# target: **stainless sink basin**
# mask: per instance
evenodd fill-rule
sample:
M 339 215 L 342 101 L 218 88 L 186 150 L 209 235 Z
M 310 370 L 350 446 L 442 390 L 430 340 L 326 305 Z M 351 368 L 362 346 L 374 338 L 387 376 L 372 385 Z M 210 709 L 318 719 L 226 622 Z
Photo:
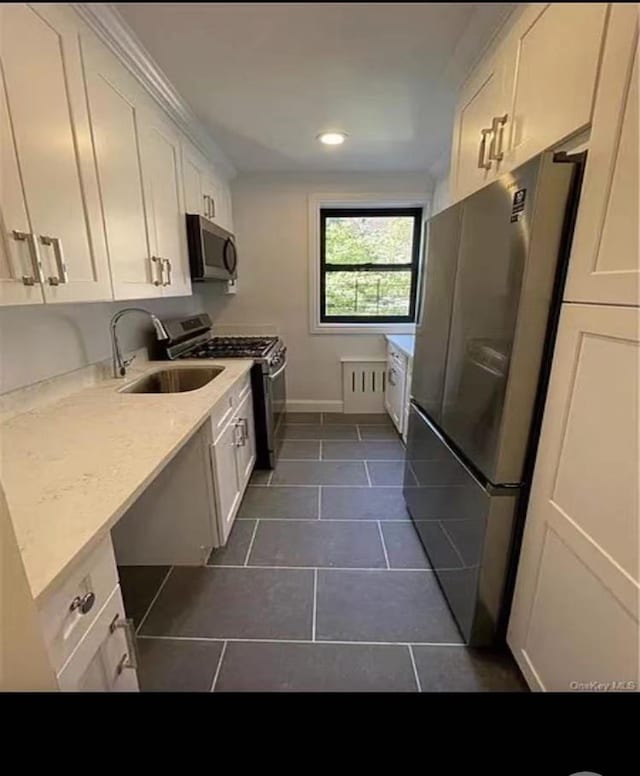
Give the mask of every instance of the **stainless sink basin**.
M 197 390 L 207 384 L 224 371 L 224 367 L 192 367 L 188 368 L 165 369 L 148 374 L 121 390 L 120 393 L 137 393 L 166 394 L 186 392 Z

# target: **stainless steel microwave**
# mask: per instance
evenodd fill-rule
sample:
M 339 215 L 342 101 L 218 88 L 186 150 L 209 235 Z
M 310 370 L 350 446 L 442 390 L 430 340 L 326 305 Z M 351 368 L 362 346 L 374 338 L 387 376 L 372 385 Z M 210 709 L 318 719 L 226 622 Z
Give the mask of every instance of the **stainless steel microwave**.
M 234 235 L 202 216 L 195 214 L 186 214 L 186 220 L 188 245 L 191 277 L 193 281 L 222 280 L 231 280 L 237 278 L 237 254 L 234 239 Z

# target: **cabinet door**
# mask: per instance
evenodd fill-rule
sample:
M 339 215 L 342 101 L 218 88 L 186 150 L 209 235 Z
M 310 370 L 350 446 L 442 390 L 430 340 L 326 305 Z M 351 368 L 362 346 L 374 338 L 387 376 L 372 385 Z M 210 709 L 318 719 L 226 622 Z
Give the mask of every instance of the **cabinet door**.
M 182 147 L 182 171 L 185 206 L 186 213 L 199 214 L 205 217 L 209 217 L 210 205 L 207 199 L 207 193 L 205 189 L 205 175 L 206 163 L 199 152 L 183 138 Z
M 385 406 L 393 422 L 400 433 L 402 433 L 403 427 L 403 407 L 405 376 L 405 372 L 398 369 L 397 365 L 393 361 L 389 360 L 387 366 L 387 376 L 385 390 Z
M 638 152 L 638 13 L 635 5 L 613 4 L 594 110 L 588 156 L 564 299 L 579 302 L 595 302 L 637 306 L 640 302 L 640 266 L 638 244 L 639 185 L 638 180 L 639 157 Z
M 125 613 L 120 590 L 118 585 L 94 623 L 58 675 L 58 684 L 61 690 L 79 692 L 138 691 L 138 683 L 135 665 L 135 654 L 132 654 L 125 635 L 125 629 L 121 627 L 125 622 Z M 131 637 L 136 638 L 131 630 Z
M 39 257 L 39 251 L 35 236 L 32 231 L 27 212 L 17 159 L 15 141 L 9 118 L 4 78 L 0 86 L 0 288 L 0 305 L 43 303 L 42 267 Z
M 232 419 L 221 435 L 211 447 L 217 518 L 218 520 L 219 537 L 222 545 L 226 544 L 241 498 L 240 479 L 238 473 L 236 451 L 240 433 L 238 424 Z
M 152 253 L 162 264 L 163 296 L 190 295 L 191 285 L 187 253 L 185 213 L 183 201 L 180 168 L 180 141 L 178 132 L 163 119 L 157 110 L 148 109 L 141 113 L 141 130 L 140 134 L 146 197 L 149 206 L 150 238 Z
M 37 235 L 45 275 L 44 294 L 47 302 L 87 301 L 113 298 L 111 288 L 84 91 L 77 29 L 72 14 L 62 5 L 45 5 L 7 4 L 0 9 L 1 53 L 6 103 L 27 211 L 33 232 Z M 18 228 L 7 223 L 9 229 Z
M 507 640 L 531 688 L 563 692 L 580 687 L 572 682 L 635 682 L 638 688 L 638 550 L 638 463 L 639 313 L 637 309 L 608 306 L 564 304 L 562 312 L 527 516 Z
M 545 149 L 562 141 L 590 123 L 592 107 L 608 4 L 594 3 L 553 3 L 549 4 L 532 4 L 520 18 L 510 36 L 509 43 L 515 73 L 512 104 L 509 111 L 510 135 L 508 162 L 511 167 L 521 164 Z
M 253 470 L 256 458 L 255 435 L 253 408 L 253 398 L 250 389 L 236 411 L 236 422 L 240 424 L 241 439 L 236 449 L 237 467 L 240 490 L 243 493 Z
M 507 59 L 499 52 L 475 72 L 463 89 L 457 107 L 453 138 L 451 189 L 454 202 L 462 199 L 492 180 L 504 171 L 502 162 L 489 159 L 490 152 L 497 151 L 496 145 L 501 139 L 506 128 L 491 132 L 494 120 L 507 113 L 510 75 Z
M 134 299 L 162 296 L 160 268 L 151 255 L 145 208 L 142 169 L 138 139 L 140 93 L 132 78 L 107 50 L 93 38 L 83 35 L 82 48 L 87 93 L 100 191 L 102 200 L 105 231 L 115 299 Z

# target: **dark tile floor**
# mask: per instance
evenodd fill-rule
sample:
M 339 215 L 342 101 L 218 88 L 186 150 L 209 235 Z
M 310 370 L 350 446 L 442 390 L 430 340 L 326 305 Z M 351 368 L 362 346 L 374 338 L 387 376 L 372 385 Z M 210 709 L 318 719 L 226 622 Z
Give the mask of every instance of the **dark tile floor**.
M 120 567 L 120 577 L 127 611 L 137 625 L 140 659 L 139 679 L 143 690 L 204 691 L 517 691 L 527 689 L 508 652 L 465 648 L 406 510 L 401 492 L 403 446 L 386 415 L 290 414 L 282 428 L 282 455 L 275 471 L 254 473 L 226 547 L 213 551 L 206 567 Z

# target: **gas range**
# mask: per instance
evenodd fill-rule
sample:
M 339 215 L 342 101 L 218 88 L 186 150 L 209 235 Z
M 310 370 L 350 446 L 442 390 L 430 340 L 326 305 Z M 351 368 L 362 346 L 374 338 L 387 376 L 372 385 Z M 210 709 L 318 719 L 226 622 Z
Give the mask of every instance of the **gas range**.
M 255 363 L 260 365 L 265 373 L 271 373 L 278 370 L 286 360 L 286 347 L 278 336 L 212 336 L 211 331 L 212 322 L 208 314 L 200 314 L 191 317 L 163 322 L 169 337 L 164 343 L 165 356 L 171 360 L 195 358 L 199 359 L 240 358 L 253 359 Z
M 196 358 L 248 358 L 259 359 L 266 358 L 270 352 L 279 341 L 277 337 L 261 337 L 233 336 L 227 337 L 215 336 L 196 346 L 194 350 L 181 357 Z

